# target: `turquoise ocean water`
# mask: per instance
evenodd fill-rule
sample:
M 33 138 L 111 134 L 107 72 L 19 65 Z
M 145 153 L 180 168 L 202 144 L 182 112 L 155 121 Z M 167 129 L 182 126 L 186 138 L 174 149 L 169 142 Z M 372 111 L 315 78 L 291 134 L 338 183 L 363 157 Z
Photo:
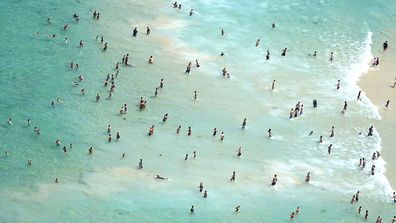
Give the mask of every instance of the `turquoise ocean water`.
M 364 222 L 364 216 L 357 213 L 358 207 L 369 210 L 369 223 L 380 216 L 388 223 L 396 213 L 396 207 L 392 202 L 392 189 L 384 176 L 385 163 L 381 158 L 372 162 L 370 154 L 380 149 L 381 138 L 375 130 L 373 137 L 365 137 L 372 121 L 380 118 L 376 109 L 363 94 L 362 101 L 355 101 L 359 89 L 356 82 L 360 74 L 368 69 L 373 56 L 381 56 L 381 45 L 394 27 L 396 2 L 389 0 L 317 0 L 242 1 L 208 0 L 183 1 L 181 10 L 173 9 L 169 1 L 61 1 L 3 0 L 0 9 L 0 82 L 2 87 L 0 97 L 0 222 L 288 222 L 290 213 L 298 206 L 302 209 L 294 222 Z M 130 67 L 120 66 L 115 92 L 111 100 L 107 97 L 109 89 L 103 86 L 107 73 L 116 74 L 115 65 L 128 52 Z M 289 121 L 289 112 L 299 100 L 304 104 L 304 114 Z M 199 59 L 201 67 L 193 67 L 189 75 L 184 74 L 187 63 Z M 147 100 L 147 107 L 143 112 L 137 107 L 141 96 Z M 103 45 L 94 38 L 99 35 L 108 43 L 108 51 L 102 52 Z M 203 198 L 197 187 L 202 181 L 209 198 Z M 107 142 L 107 124 L 112 126 L 113 142 Z M 362 172 L 357 164 L 363 156 L 368 162 Z M 155 98 L 154 90 L 164 78 L 164 87 Z M 128 114 L 119 115 L 120 107 L 128 103 Z M 74 145 L 66 157 L 61 148 L 70 144 Z M 278 184 L 272 188 L 270 182 L 274 174 L 278 174 Z M 358 203 L 349 204 L 358 189 L 360 194 Z M 226 66 L 231 78 L 222 78 L 221 71 Z M 81 73 L 85 79 L 76 87 L 72 86 Z M 101 13 L 98 21 L 91 19 L 94 9 Z M 155 125 L 155 133 L 150 138 L 147 134 L 150 125 Z M 280 57 L 281 50 L 286 47 L 290 50 L 286 57 Z M 71 61 L 80 65 L 78 70 L 68 68 Z M 311 182 L 306 184 L 303 177 L 311 172 Z M 239 125 L 247 117 L 247 127 L 243 131 Z M 349 107 L 345 114 L 340 114 L 346 100 Z M 236 182 L 229 182 L 232 172 L 236 170 Z M 370 166 L 376 164 L 375 176 L 370 175 Z M 331 126 L 335 126 L 335 137 L 329 138 Z M 265 61 L 266 50 L 271 51 L 271 60 Z M 122 140 L 115 142 L 115 132 L 120 132 Z M 144 169 L 137 169 L 139 159 L 143 159 Z M 91 145 L 95 150 L 94 155 L 88 156 L 88 149 Z M 132 29 L 136 26 L 140 32 L 132 38 Z M 145 26 L 151 26 L 151 35 L 145 35 Z M 275 90 L 270 91 L 273 78 L 277 80 Z M 149 56 L 154 56 L 154 65 L 147 64 Z M 318 108 L 312 108 L 312 99 L 318 100 Z M 243 155 L 238 159 L 236 154 L 241 145 Z M 42 130 L 39 136 L 32 130 L 35 126 Z M 192 136 L 187 136 L 187 126 L 192 126 Z M 235 215 L 234 207 L 241 205 L 241 212 Z M 161 121 L 165 113 L 170 114 L 166 123 Z M 79 14 L 80 22 L 73 20 L 73 13 Z M 331 156 L 327 152 L 328 144 L 333 144 Z M 334 51 L 334 61 L 329 63 L 329 54 Z M 219 131 L 216 137 L 211 136 L 215 126 Z M 273 133 L 273 138 L 266 137 L 269 127 Z M 222 130 L 226 136 L 222 143 L 219 137 Z M 341 80 L 341 89 L 336 91 L 337 80 Z M 155 180 L 157 174 L 170 179 Z M 195 89 L 198 93 L 198 100 L 192 100 Z M 316 58 L 307 56 L 315 51 L 319 54 Z M 182 132 L 177 136 L 176 129 L 180 124 Z M 195 206 L 195 213 L 190 215 L 191 204 Z M 193 16 L 187 16 L 192 7 L 195 12 Z M 95 103 L 97 92 L 103 97 Z M 62 146 L 54 145 L 57 139 L 61 140 Z M 30 167 L 26 165 L 28 159 L 34 161 Z M 257 38 L 261 39 L 259 47 L 255 47 Z M 79 40 L 84 40 L 84 47 L 79 47 Z M 197 159 L 192 158 L 193 151 L 197 151 Z M 64 24 L 69 24 L 69 30 L 63 30 Z M 324 143 L 317 143 L 322 134 Z M 12 126 L 6 123 L 12 117 Z M 220 36 L 222 27 L 226 35 Z M 63 103 L 55 102 L 58 96 Z M 55 39 L 47 37 L 56 33 Z M 26 125 L 29 117 L 32 125 Z M 275 21 L 276 29 L 270 28 Z M 79 93 L 84 87 L 85 95 Z M 122 159 L 122 152 L 128 155 Z

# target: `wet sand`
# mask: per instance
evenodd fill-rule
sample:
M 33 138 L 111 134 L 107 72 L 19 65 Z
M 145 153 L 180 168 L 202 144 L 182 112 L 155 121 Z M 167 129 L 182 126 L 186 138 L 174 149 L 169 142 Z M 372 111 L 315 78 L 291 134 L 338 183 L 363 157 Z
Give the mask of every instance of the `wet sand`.
M 376 68 L 372 68 L 365 74 L 363 74 L 358 82 L 358 84 L 366 94 L 366 95 L 378 109 L 383 120 L 375 120 L 373 124 L 374 124 L 382 139 L 382 149 L 381 153 L 385 161 L 387 162 L 385 174 L 393 188 L 396 188 L 396 155 L 393 143 L 396 131 L 396 88 L 392 88 L 393 84 L 396 80 L 396 63 L 393 62 L 396 60 L 396 50 L 391 47 L 385 52 L 373 52 L 373 55 L 380 58 L 380 65 Z M 385 110 L 385 104 L 388 99 L 390 100 L 389 108 Z

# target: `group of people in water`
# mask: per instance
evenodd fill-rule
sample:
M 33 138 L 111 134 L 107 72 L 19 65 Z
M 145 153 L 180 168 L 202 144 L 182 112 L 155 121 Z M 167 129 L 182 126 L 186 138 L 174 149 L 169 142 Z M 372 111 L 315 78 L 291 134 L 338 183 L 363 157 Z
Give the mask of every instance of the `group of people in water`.
M 115 92 L 116 87 L 115 82 L 119 74 L 120 66 L 120 62 L 115 65 L 116 74 L 107 74 L 104 84 L 104 88 L 110 85 L 109 94 L 110 99 Z M 290 120 L 303 114 L 304 106 L 299 100 L 295 106 L 291 108 L 289 116 Z M 199 190 L 203 198 L 208 198 L 208 191 L 204 189 L 202 181 L 199 185 Z M 122 56 L 121 64 L 125 66 L 130 66 L 129 61 L 129 53 Z M 147 102 L 142 96 L 138 104 L 140 111 L 142 111 L 146 108 Z M 104 40 L 103 36 L 97 36 L 96 41 L 104 44 L 103 51 L 108 50 L 108 44 Z M 157 96 L 160 90 L 164 88 L 164 79 L 161 79 L 159 86 L 155 88 L 154 96 Z M 289 215 L 291 220 L 295 219 L 300 214 L 300 206 Z M 108 142 L 113 142 L 112 133 L 112 128 L 110 124 L 107 126 Z M 359 202 L 359 190 L 352 196 L 351 204 Z M 278 175 L 274 174 L 269 184 L 274 187 L 278 182 Z M 74 81 L 74 87 L 76 87 L 85 79 L 81 73 L 76 81 Z M 363 156 L 359 161 L 359 167 L 363 170 L 366 165 L 366 160 Z M 128 105 L 125 103 L 120 110 L 120 115 L 128 113 Z M 65 155 L 68 155 L 68 151 L 74 146 L 71 142 L 69 147 L 63 146 L 62 150 Z M 225 66 L 221 73 L 223 77 L 229 78 L 231 77 Z M 69 69 L 78 70 L 79 64 L 71 61 Z M 151 125 L 147 134 L 149 136 L 154 136 L 155 125 Z M 231 182 L 236 182 L 236 172 L 234 169 L 229 180 Z M 185 73 L 190 74 L 192 67 L 191 60 L 187 65 Z M 311 173 L 308 172 L 304 180 L 307 184 L 311 182 Z M 94 20 L 99 20 L 100 16 L 99 12 L 95 11 L 92 15 Z M 372 156 L 372 160 L 376 160 L 381 156 L 377 150 Z M 181 11 L 181 4 L 177 2 L 173 2 L 173 7 Z M 138 30 L 136 26 L 132 31 L 132 36 L 137 38 Z M 242 147 L 239 147 L 236 155 L 239 159 L 242 155 Z M 137 168 L 143 170 L 143 160 L 140 158 Z M 245 129 L 247 125 L 247 120 L 245 117 L 240 128 Z M 88 148 L 88 155 L 94 155 L 94 147 Z M 169 179 L 157 174 L 154 179 L 163 180 Z M 289 48 L 284 48 L 280 56 L 286 56 Z M 35 126 L 33 131 L 39 136 L 41 132 L 39 128 Z M 192 129 L 190 125 L 187 130 L 187 136 L 192 136 Z M 373 125 L 369 129 L 367 136 L 373 136 Z M 168 119 L 168 112 L 161 119 L 164 124 Z M 56 139 L 55 144 L 59 148 L 62 144 L 60 139 Z M 220 133 L 220 141 L 224 141 L 225 137 L 224 131 Z M 155 59 L 151 55 L 147 63 L 153 64 Z M 372 66 L 378 66 L 380 58 L 376 58 Z M 269 139 L 273 136 L 271 128 L 267 130 Z M 217 135 L 218 129 L 214 127 L 212 135 L 214 137 Z M 116 141 L 120 140 L 121 136 L 120 132 L 116 132 Z M 97 93 L 95 98 L 98 103 L 101 98 L 100 93 Z M 179 134 L 181 130 L 181 124 L 176 128 L 176 134 Z M 239 213 L 241 208 L 239 205 L 235 207 L 235 213 Z M 72 17 L 78 22 L 80 18 L 76 13 Z M 386 41 L 383 45 L 384 52 L 389 46 Z M 194 91 L 193 99 L 198 100 L 197 91 Z M 375 223 L 384 222 L 379 215 Z M 201 67 L 197 59 L 194 64 L 196 68 Z M 371 168 L 371 174 L 374 175 L 375 169 L 374 163 Z M 396 193 L 393 191 L 393 201 L 396 205 Z M 196 208 L 192 205 L 190 209 L 190 213 L 194 213 Z M 84 41 L 80 39 L 79 46 L 84 48 Z M 266 60 L 270 60 L 270 52 L 267 50 Z M 334 137 L 334 125 L 331 130 L 330 137 Z M 12 120 L 10 117 L 6 124 L 12 126 Z M 31 166 L 34 162 L 29 159 L 26 165 Z M 368 210 L 366 210 L 363 218 L 368 219 Z M 273 80 L 271 88 L 273 91 L 275 88 L 275 80 Z M 192 155 L 194 159 L 197 157 L 197 152 L 194 150 Z M 332 144 L 328 146 L 328 153 L 331 154 Z M 147 25 L 146 34 L 149 35 L 151 30 Z M 347 103 L 345 100 L 343 112 L 347 110 Z M 257 39 L 255 46 L 258 47 L 260 44 L 260 39 Z M 340 80 L 337 81 L 337 90 L 340 90 Z M 330 53 L 330 61 L 333 61 L 333 52 Z M 83 87 L 80 94 L 85 95 L 85 89 Z M 320 135 L 319 143 L 323 143 L 323 137 Z M 194 13 L 194 11 L 192 8 L 189 13 L 191 17 Z M 188 161 L 188 154 L 185 154 L 184 160 Z M 59 179 L 55 177 L 55 183 L 60 183 Z M 221 35 L 225 35 L 224 29 L 221 29 Z M 64 30 L 68 29 L 70 25 L 66 24 Z M 362 212 L 361 205 L 358 210 L 359 214 Z M 55 106 L 55 102 L 53 100 L 50 105 Z M 122 153 L 122 158 L 126 157 L 126 153 Z M 396 216 L 394 216 L 392 222 L 396 222 Z M 32 123 L 28 118 L 28 126 Z M 273 23 L 271 28 L 275 28 L 275 23 Z M 9 152 L 6 150 L 6 156 L 9 156 Z M 360 91 L 357 99 L 360 100 Z M 52 23 L 49 18 L 47 23 Z M 316 51 L 312 56 L 317 56 Z M 386 105 L 388 108 L 389 99 Z M 55 38 L 55 33 L 51 38 Z M 222 51 L 221 56 L 225 55 Z M 66 36 L 65 42 L 68 41 Z M 314 132 L 312 131 L 310 135 Z

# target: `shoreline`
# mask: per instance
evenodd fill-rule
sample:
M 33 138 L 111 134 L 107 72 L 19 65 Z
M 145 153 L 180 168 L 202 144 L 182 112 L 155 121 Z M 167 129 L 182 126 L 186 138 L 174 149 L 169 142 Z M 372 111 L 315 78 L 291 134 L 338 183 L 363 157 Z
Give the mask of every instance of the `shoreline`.
M 371 68 L 366 72 L 362 74 L 357 82 L 358 85 L 376 108 L 377 108 L 381 118 L 380 120 L 373 120 L 373 124 L 379 133 L 382 140 L 381 145 L 381 154 L 386 163 L 386 172 L 384 173 L 392 188 L 396 188 L 396 175 L 391 173 L 396 173 L 396 154 L 392 152 L 393 138 L 392 132 L 396 132 L 396 120 L 394 117 L 396 114 L 396 88 L 391 87 L 396 80 L 396 74 L 391 71 L 396 70 L 396 65 L 391 61 L 396 59 L 395 52 L 388 48 L 387 52 L 378 52 L 378 49 L 374 50 L 373 55 L 380 58 L 380 65 L 376 68 Z M 389 108 L 385 110 L 385 104 L 387 100 L 390 100 Z M 382 46 L 374 46 L 378 48 Z

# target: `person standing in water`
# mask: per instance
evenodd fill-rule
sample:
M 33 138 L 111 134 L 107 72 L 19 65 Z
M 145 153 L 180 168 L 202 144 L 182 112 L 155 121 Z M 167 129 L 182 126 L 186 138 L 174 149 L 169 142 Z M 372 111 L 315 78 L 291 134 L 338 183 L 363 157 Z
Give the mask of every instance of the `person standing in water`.
M 383 48 L 383 51 L 386 51 L 388 47 L 388 42 L 386 41 L 382 44 Z
M 235 176 L 236 174 L 234 170 L 230 179 L 231 182 L 234 182 L 235 180 Z
M 330 156 L 331 153 L 332 145 L 331 143 L 328 147 L 328 153 Z
M 360 96 L 361 98 L 361 91 L 362 93 L 361 89 L 358 93 L 357 98 L 357 100 L 361 100 Z
M 277 175 L 276 173 L 272 179 L 271 184 L 273 186 L 275 186 L 277 182 Z
M 333 60 L 333 52 L 331 52 L 330 55 L 330 62 L 334 61 Z
M 238 158 L 241 157 L 242 153 L 242 149 L 240 146 L 237 153 L 237 156 Z
M 243 130 L 244 129 L 245 129 L 247 121 L 247 120 L 245 117 L 241 126 Z
M 274 90 L 275 88 L 275 78 L 272 82 L 272 84 L 271 89 Z
M 305 178 L 305 182 L 308 183 L 310 182 L 310 172 L 308 172 Z

